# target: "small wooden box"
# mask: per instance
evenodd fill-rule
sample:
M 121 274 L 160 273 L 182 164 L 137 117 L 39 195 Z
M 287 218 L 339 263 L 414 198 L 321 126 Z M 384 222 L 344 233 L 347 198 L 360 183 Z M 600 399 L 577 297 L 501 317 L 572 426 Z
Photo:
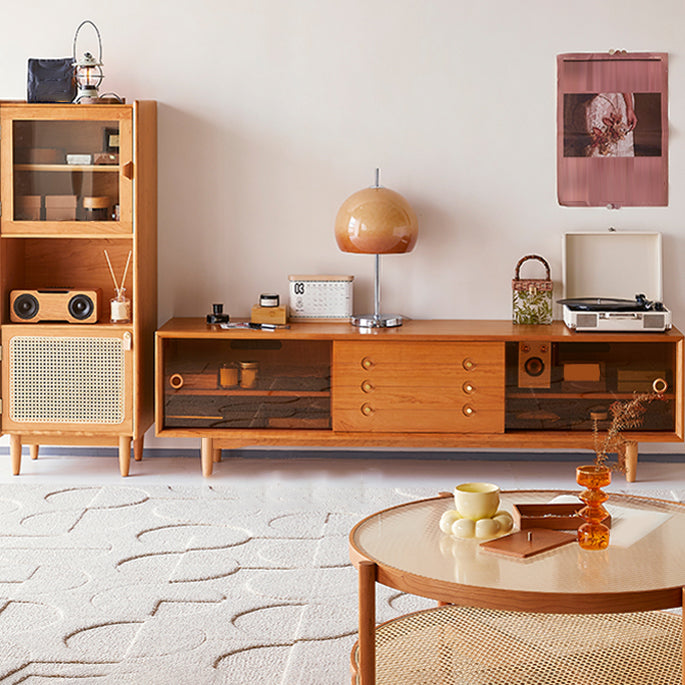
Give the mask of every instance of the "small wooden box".
M 93 165 L 117 165 L 119 162 L 119 154 L 111 152 L 98 152 L 93 155 Z
M 522 530 L 532 528 L 542 528 L 558 530 L 577 530 L 584 520 L 577 513 L 585 506 L 581 500 L 577 503 L 526 504 L 514 504 L 512 510 L 515 525 Z M 611 515 L 608 516 L 601 522 L 609 528 L 611 524 Z
M 38 195 L 26 195 L 16 197 L 14 215 L 15 220 L 37 221 L 41 221 L 42 196 Z
M 265 307 L 258 305 L 253 305 L 251 312 L 251 323 L 270 324 L 285 324 L 287 321 L 287 311 L 285 306 L 271 307 Z
M 76 217 L 77 199 L 75 195 L 47 195 L 45 198 L 45 209 L 46 221 L 75 221 Z

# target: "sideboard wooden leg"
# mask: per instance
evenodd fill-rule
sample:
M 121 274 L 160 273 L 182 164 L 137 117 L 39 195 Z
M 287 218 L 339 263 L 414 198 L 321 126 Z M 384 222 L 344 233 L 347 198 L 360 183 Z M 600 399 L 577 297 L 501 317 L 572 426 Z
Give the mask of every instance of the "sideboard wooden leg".
M 638 457 L 638 442 L 628 441 L 625 446 L 625 456 L 626 478 L 626 482 L 633 482 L 636 480 L 636 476 Z
M 213 471 L 213 459 L 214 455 L 213 440 L 212 438 L 203 437 L 201 440 L 201 459 L 202 473 L 204 477 L 211 476 Z
M 33 460 L 37 460 L 39 453 L 39 445 L 37 444 L 31 444 L 29 447 L 30 454 L 30 458 Z
M 133 453 L 135 461 L 141 461 L 143 457 L 144 436 L 140 436 L 140 437 L 133 440 Z
M 375 642 L 376 623 L 375 618 L 375 598 L 376 564 L 366 560 L 360 562 L 358 567 L 359 601 L 359 673 L 361 685 L 375 685 L 375 669 L 376 665 Z
M 131 436 L 119 436 L 119 463 L 121 476 L 126 478 L 129 474 L 131 446 Z
M 19 475 L 21 464 L 21 453 L 22 449 L 21 436 L 13 433 L 10 437 L 10 454 L 12 471 L 13 475 Z
M 221 453 L 221 449 L 217 448 L 213 450 L 213 462 L 216 463 L 220 463 L 222 459 Z

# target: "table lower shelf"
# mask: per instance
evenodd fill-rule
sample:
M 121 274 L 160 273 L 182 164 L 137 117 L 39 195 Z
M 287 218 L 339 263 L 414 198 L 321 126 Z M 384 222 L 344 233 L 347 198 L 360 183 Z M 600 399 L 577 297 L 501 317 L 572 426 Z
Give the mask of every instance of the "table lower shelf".
M 471 685 L 588 685 L 644 685 L 649 682 L 664 685 L 682 685 L 682 620 L 680 616 L 664 611 L 589 615 L 517 613 L 448 605 L 406 615 L 379 625 L 376 630 L 376 685 L 418 685 L 445 683 Z M 358 643 L 352 651 L 352 685 L 360 685 Z

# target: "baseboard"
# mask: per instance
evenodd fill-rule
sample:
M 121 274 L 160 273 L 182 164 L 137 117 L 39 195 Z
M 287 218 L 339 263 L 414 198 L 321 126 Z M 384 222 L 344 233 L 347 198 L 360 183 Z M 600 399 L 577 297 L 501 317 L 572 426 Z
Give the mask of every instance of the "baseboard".
M 590 459 L 590 452 L 552 451 L 469 451 L 444 450 L 434 451 L 409 449 L 405 450 L 392 450 L 386 449 L 370 450 L 362 449 L 346 450 L 324 449 L 260 448 L 244 448 L 246 449 L 223 450 L 223 457 L 235 459 L 360 459 L 375 459 L 428 461 L 432 460 L 441 461 L 515 461 L 538 462 L 568 462 L 579 463 Z M 118 458 L 118 449 L 114 447 L 71 447 L 46 445 L 40 447 L 40 455 L 62 457 L 79 456 Z M 145 448 L 143 454 L 143 458 L 199 458 L 199 448 Z M 639 462 L 685 463 L 685 453 L 671 453 L 639 452 Z M 9 447 L 0 447 L 0 455 L 9 456 Z M 28 454 L 28 447 L 23 449 Z

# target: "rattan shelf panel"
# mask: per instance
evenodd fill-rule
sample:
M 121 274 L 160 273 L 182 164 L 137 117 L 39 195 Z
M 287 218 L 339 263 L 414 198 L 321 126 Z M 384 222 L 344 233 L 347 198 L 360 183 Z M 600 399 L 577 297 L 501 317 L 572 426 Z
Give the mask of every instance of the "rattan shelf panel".
M 535 614 L 451 606 L 443 606 L 403 616 L 380 625 L 376 631 L 376 685 L 494 685 L 618 685 L 681 685 L 681 617 L 661 611 L 615 614 Z M 358 666 L 358 645 L 352 651 L 353 675 Z

